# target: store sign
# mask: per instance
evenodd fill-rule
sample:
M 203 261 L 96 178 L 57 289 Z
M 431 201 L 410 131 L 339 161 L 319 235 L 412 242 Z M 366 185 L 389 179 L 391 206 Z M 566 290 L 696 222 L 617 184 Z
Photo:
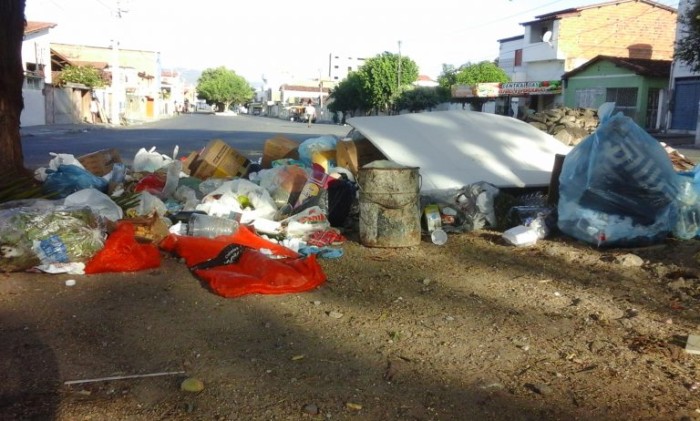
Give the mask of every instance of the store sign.
M 502 96 L 552 95 L 561 93 L 561 81 L 535 81 L 533 82 L 518 82 L 496 83 L 482 83 L 474 85 L 456 85 L 452 87 L 452 96 L 455 98 L 470 98 L 474 97 L 483 98 L 490 98 Z

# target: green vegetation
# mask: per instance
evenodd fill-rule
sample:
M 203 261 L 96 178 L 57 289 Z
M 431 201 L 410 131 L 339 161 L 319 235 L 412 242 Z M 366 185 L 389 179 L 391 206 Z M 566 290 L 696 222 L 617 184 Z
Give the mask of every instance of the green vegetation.
M 199 98 L 206 100 L 208 104 L 223 104 L 224 110 L 228 110 L 231 104 L 242 104 L 247 102 L 253 98 L 254 94 L 254 90 L 243 77 L 236 74 L 235 71 L 227 69 L 223 67 L 213 68 L 204 70 L 199 79 L 197 85 L 197 90 Z
M 64 86 L 68 83 L 82 84 L 90 88 L 101 87 L 106 85 L 105 80 L 101 71 L 89 65 L 87 66 L 78 66 L 68 65 L 59 73 L 55 82 L 57 86 Z
M 680 18 L 681 22 L 687 26 L 687 31 L 683 34 L 683 38 L 678 41 L 674 57 L 690 67 L 693 72 L 700 72 L 700 0 L 696 0 L 690 3 L 690 8 Z

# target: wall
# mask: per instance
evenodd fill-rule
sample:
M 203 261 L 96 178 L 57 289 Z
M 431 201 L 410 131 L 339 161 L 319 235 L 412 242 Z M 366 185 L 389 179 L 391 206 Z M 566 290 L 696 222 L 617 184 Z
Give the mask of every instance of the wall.
M 586 8 L 577 16 L 567 17 L 560 21 L 559 30 L 559 48 L 566 52 L 567 60 L 564 71 L 570 71 L 579 65 L 574 60 L 582 58 L 590 59 L 598 55 L 608 55 L 620 57 L 629 57 L 671 60 L 673 56 L 677 13 L 640 2 L 621 2 L 610 6 Z
M 22 91 L 24 102 L 24 108 L 20 117 L 20 123 L 22 127 L 25 127 L 46 124 L 46 120 L 44 100 L 44 96 L 41 90 L 31 89 L 23 89 Z

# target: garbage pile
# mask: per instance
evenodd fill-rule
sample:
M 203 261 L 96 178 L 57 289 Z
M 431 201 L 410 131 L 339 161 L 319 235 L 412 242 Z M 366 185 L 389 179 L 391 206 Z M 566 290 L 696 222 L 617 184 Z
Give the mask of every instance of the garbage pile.
M 206 282 L 214 293 L 230 298 L 252 293 L 271 294 L 307 291 L 320 285 L 327 279 L 317 259 L 341 259 L 346 235 L 359 227 L 360 241 L 370 247 L 415 246 L 426 236 L 436 245 L 445 245 L 450 235 L 484 229 L 501 229 L 505 243 L 529 247 L 555 231 L 599 247 L 643 246 L 657 243 L 672 235 L 683 240 L 697 237 L 700 229 L 700 170 L 676 171 L 664 147 L 628 118 L 620 114 L 604 119 L 596 131 L 568 153 L 559 172 L 553 170 L 553 181 L 558 181 L 558 202 L 553 202 L 545 191 L 516 195 L 507 194 L 485 181 L 451 189 L 420 191 L 420 168 L 403 166 L 385 158 L 368 141 L 321 136 L 299 143 L 279 135 L 266 141 L 261 161 L 254 163 L 221 140 L 213 139 L 203 149 L 179 158 L 177 147 L 170 155 L 143 148 L 136 153 L 131 165 L 125 165 L 115 148 L 79 157 L 54 153 L 47 167 L 35 171 L 47 198 L 18 200 L 0 203 L 0 272 L 27 271 L 84 274 L 139 271 L 160 266 L 162 251 L 182 258 L 193 275 Z

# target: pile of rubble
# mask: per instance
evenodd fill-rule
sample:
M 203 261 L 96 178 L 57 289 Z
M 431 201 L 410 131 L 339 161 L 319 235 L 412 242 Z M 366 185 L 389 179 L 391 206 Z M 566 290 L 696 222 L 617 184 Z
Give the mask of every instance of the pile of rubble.
M 599 123 L 599 118 L 595 109 L 579 108 L 559 107 L 528 115 L 525 119 L 529 124 L 553 136 L 568 146 L 573 146 L 578 144 L 598 127 Z

